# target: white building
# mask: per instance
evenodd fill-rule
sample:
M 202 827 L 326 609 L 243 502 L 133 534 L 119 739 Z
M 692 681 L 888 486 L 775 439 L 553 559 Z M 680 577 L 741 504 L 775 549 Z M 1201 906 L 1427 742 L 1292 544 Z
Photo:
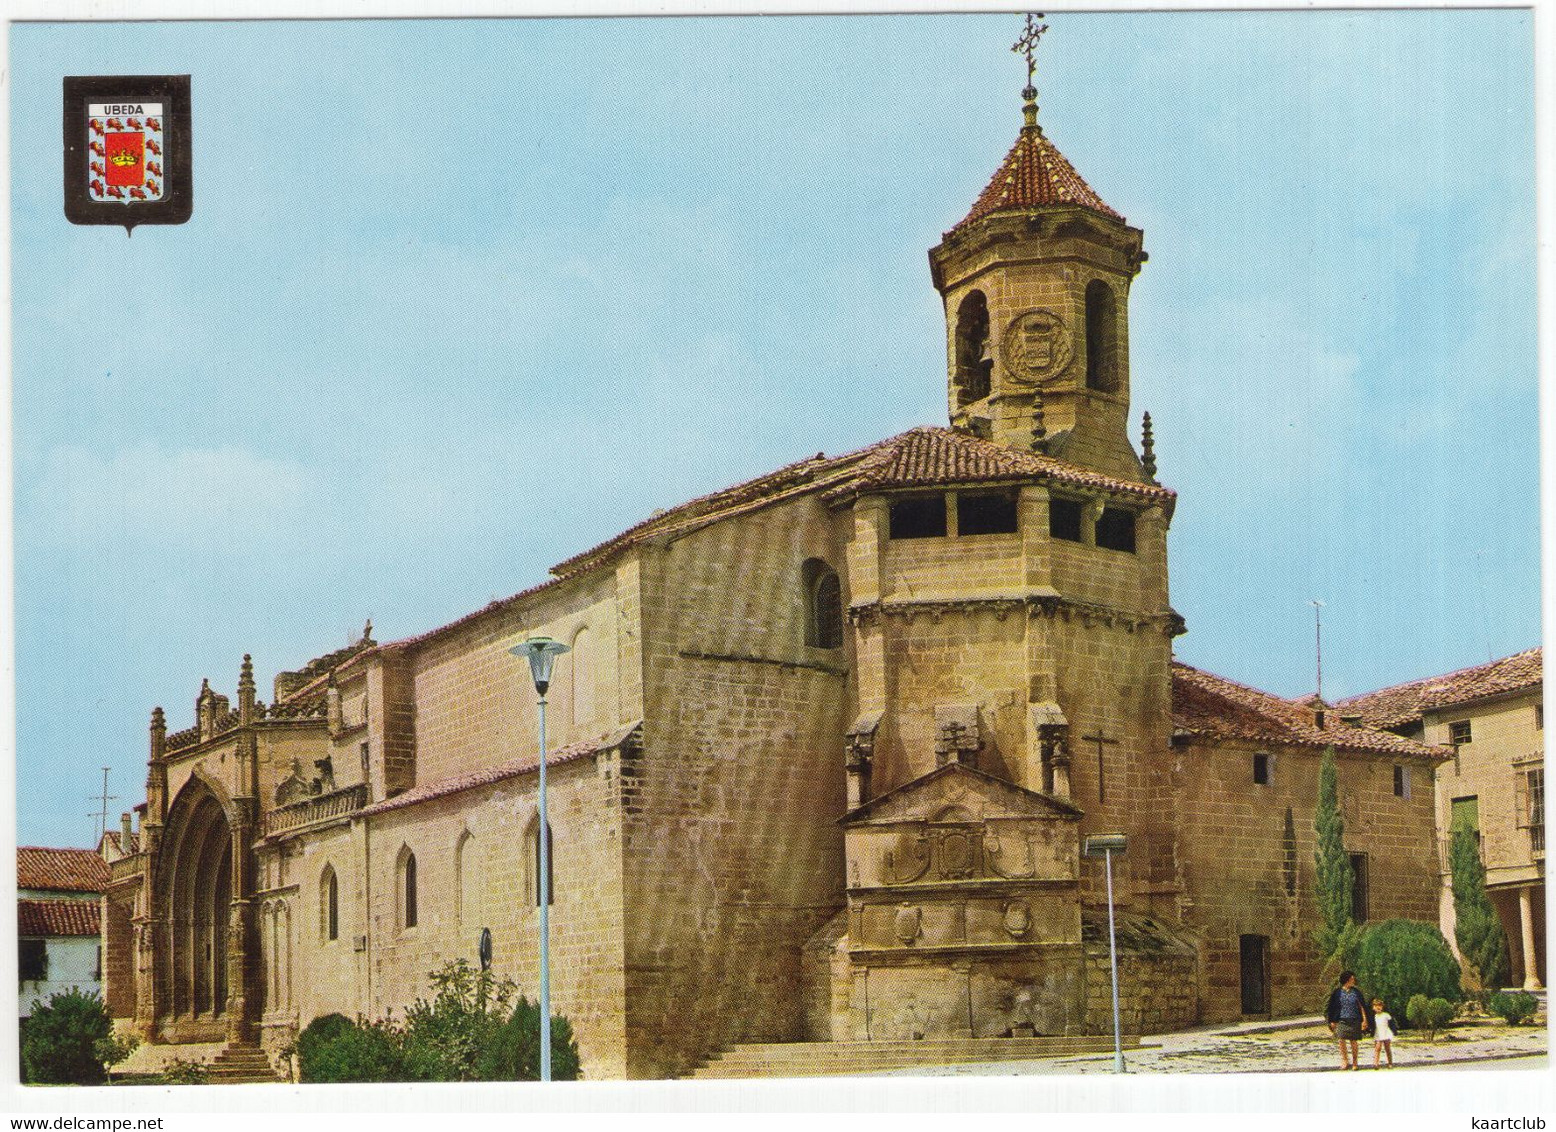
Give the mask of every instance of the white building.
M 108 879 L 108 868 L 100 855 L 93 850 L 22 847 L 17 850 L 19 1017 L 30 1017 L 35 1002 L 46 1002 L 53 994 L 74 989 L 102 994 L 102 953 L 100 931 L 100 901 Z

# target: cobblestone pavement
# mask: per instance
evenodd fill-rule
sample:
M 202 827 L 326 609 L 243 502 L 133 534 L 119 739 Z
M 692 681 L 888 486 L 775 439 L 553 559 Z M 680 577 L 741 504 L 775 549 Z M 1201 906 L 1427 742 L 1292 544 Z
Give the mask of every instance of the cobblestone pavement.
M 1340 1071 L 1338 1046 L 1321 1021 L 1305 1018 L 1264 1023 L 1213 1028 L 1144 1037 L 1142 1048 L 1123 1051 L 1127 1072 L 1141 1075 L 1171 1073 L 1287 1073 Z M 1429 1042 L 1423 1033 L 1408 1032 L 1393 1041 L 1395 1069 L 1491 1067 L 1544 1070 L 1548 1065 L 1548 1034 L 1545 1025 L 1510 1027 L 1498 1021 L 1477 1020 L 1454 1025 Z M 935 1076 L 1114 1073 L 1114 1054 L 1106 1053 L 1035 1061 L 949 1065 L 936 1068 L 895 1071 L 890 1075 Z M 1372 1072 L 1373 1042 L 1359 1042 L 1363 1072 Z

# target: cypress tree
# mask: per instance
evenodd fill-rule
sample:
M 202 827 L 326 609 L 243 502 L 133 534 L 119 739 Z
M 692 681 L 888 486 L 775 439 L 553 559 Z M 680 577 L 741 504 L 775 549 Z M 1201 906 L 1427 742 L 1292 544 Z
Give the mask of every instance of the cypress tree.
M 1344 842 L 1344 824 L 1338 801 L 1337 769 L 1335 750 L 1331 744 L 1325 749 L 1320 766 L 1318 799 L 1315 820 L 1317 843 L 1315 855 L 1316 873 L 1315 893 L 1320 923 L 1313 936 L 1315 944 L 1323 958 L 1332 959 L 1355 935 L 1352 913 L 1353 869 Z
M 1455 939 L 1460 953 L 1476 970 L 1483 988 L 1493 990 L 1506 984 L 1509 974 L 1508 950 L 1500 921 L 1485 889 L 1485 869 L 1480 856 L 1474 829 L 1465 823 L 1453 828 L 1450 845 L 1451 884 L 1455 911 Z

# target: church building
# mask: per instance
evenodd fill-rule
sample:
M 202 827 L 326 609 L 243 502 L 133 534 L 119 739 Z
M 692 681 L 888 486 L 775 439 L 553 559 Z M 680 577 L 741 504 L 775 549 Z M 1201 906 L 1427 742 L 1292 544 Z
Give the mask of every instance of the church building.
M 1178 498 L 1158 481 L 1147 416 L 1139 450 L 1130 439 L 1129 288 L 1146 260 L 1142 234 L 1083 180 L 1039 125 L 1030 56 L 1019 134 L 983 192 L 928 256 L 946 318 L 948 427 L 919 427 L 844 456 L 816 455 L 661 513 L 554 566 L 550 580 L 421 635 L 380 644 L 368 629 L 357 643 L 278 676 L 265 704 L 244 656 L 232 699 L 203 683 L 189 725 L 151 711 L 146 797 L 111 866 L 104 921 L 110 1013 L 149 1042 L 281 1047 L 324 1012 L 379 1017 L 428 993 L 427 973 L 490 942 L 491 967 L 534 997 L 538 981 L 536 705 L 527 667 L 508 650 L 535 634 L 567 643 L 550 686 L 548 786 L 554 894 L 550 912 L 553 1009 L 573 1022 L 588 1078 L 678 1076 L 733 1043 L 1111 1033 L 1106 894 L 1101 862 L 1082 857 L 1084 836 L 1125 834 L 1114 868 L 1124 1029 L 1139 1032 L 1321 1009 L 1324 989 L 1314 949 L 1314 814 L 1320 753 L 1335 747 L 1362 917 L 1436 920 L 1438 895 L 1431 781 L 1446 750 L 1343 721 L 1320 702 L 1288 701 L 1175 662 L 1172 642 L 1186 627 L 1168 599 L 1167 534 Z

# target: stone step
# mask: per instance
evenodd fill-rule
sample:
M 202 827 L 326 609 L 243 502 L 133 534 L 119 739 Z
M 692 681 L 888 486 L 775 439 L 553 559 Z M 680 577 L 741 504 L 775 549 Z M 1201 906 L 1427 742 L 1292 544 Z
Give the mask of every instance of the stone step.
M 916 1041 L 755 1043 L 738 1045 L 717 1053 L 690 1075 L 695 1078 L 736 1078 L 740 1077 L 845 1075 L 933 1065 L 989 1061 L 1011 1061 L 1104 1052 L 1114 1049 L 1111 1036 L 1090 1036 L 960 1039 L 931 1039 Z M 1139 1048 L 1139 1035 L 1125 1035 L 1124 1048 Z

